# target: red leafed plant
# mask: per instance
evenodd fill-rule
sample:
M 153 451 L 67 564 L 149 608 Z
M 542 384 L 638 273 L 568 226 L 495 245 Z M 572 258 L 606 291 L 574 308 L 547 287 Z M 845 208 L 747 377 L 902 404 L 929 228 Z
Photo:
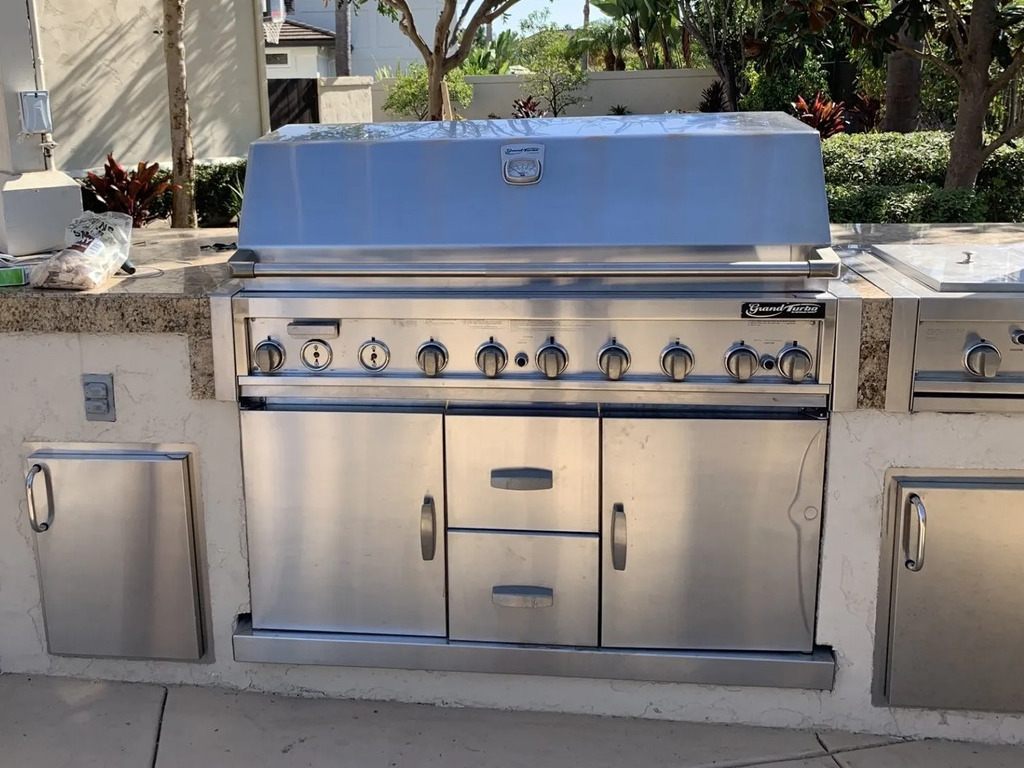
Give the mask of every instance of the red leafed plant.
M 160 166 L 156 162 L 149 166 L 141 161 L 135 169 L 128 171 L 114 159 L 113 154 L 108 154 L 103 176 L 89 172 L 83 186 L 94 194 L 100 203 L 106 206 L 107 210 L 131 215 L 135 228 L 143 226 L 160 217 L 151 211 L 153 207 L 166 192 L 181 188 L 166 180 L 166 176 L 160 175 Z
M 806 124 L 818 130 L 823 140 L 842 132 L 846 129 L 845 104 L 841 102 L 837 103 L 827 98 L 819 90 L 812 105 L 808 105 L 802 96 L 798 96 L 796 101 L 792 105 L 798 118 Z
M 513 103 L 513 112 L 512 117 L 520 119 L 527 118 L 541 118 L 546 116 L 546 111 L 542 110 L 536 99 L 531 94 L 524 99 L 515 99 Z

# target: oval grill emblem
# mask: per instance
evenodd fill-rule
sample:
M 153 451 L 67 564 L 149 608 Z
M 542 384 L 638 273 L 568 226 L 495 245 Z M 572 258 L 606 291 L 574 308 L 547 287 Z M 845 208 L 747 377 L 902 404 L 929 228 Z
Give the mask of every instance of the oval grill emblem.
M 750 302 L 742 304 L 742 318 L 768 319 L 820 319 L 825 317 L 826 304 L 822 302 Z

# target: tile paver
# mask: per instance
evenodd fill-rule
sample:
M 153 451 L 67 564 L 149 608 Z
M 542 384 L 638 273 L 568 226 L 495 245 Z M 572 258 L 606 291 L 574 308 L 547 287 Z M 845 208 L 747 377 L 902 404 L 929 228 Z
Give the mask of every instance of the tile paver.
M 165 690 L 162 686 L 120 683 L 90 682 L 38 676 L 0 675 L 0 768 L 150 768 Z
M 587 717 L 554 714 L 457 709 L 382 703 L 328 700 L 306 700 L 196 688 L 170 688 L 165 712 L 157 768 L 191 768 L 201 766 L 249 768 L 329 765 L 338 768 L 374 766 L 389 768 L 496 768 L 500 767 L 561 768 L 568 766 L 643 768 L 749 765 L 755 762 L 777 762 L 825 754 L 812 732 L 731 726 Z M 820 768 L 812 762 L 806 768 Z
M 1024 764 L 1024 747 L 1014 746 L 1004 746 L 927 740 L 899 744 L 885 747 L 835 754 L 836 759 L 842 768 L 1021 768 Z

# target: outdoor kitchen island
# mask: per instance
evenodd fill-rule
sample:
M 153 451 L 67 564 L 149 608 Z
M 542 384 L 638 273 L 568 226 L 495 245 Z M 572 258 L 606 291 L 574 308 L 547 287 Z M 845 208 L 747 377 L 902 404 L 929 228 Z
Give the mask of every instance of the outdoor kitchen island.
M 848 274 L 848 286 L 863 298 L 857 409 L 833 413 L 829 436 L 816 643 L 834 650 L 837 664 L 832 691 L 676 684 L 548 677 L 246 663 L 233 660 L 232 640 L 238 618 L 251 610 L 237 404 L 214 400 L 209 297 L 227 282 L 226 253 L 200 251 L 200 245 L 232 241 L 233 233 L 201 233 L 197 239 L 147 231 L 147 244 L 132 251 L 141 275 L 90 295 L 42 293 L 20 288 L 0 297 L 0 354 L 6 387 L 0 463 L 1 535 L 0 540 L 0 671 L 96 678 L 226 686 L 307 695 L 321 695 L 797 727 L 821 726 L 895 734 L 1010 742 L 1024 742 L 1024 719 L 1016 715 L 884 707 L 873 704 L 876 612 L 887 471 L 892 468 L 988 470 L 999 476 L 1021 470 L 1022 415 L 886 412 L 887 363 L 893 303 L 882 291 Z M 171 454 L 191 453 L 199 625 L 203 649 L 199 663 L 48 656 L 34 540 L 46 536 L 31 531 L 25 489 L 28 456 L 42 445 L 161 446 Z M 834 242 L 893 242 L 917 237 L 979 243 L 1021 240 L 1024 233 L 1016 229 L 895 228 L 880 233 L 834 228 Z M 115 421 L 87 421 L 81 376 L 112 373 Z M 77 568 L 87 582 L 89 539 L 83 538 Z M 45 515 L 40 483 L 37 522 Z

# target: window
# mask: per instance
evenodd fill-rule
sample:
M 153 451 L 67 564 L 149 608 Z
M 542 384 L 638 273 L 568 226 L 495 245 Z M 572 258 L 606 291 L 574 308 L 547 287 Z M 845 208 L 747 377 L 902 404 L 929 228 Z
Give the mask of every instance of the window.
M 290 57 L 288 52 L 283 52 L 281 53 L 266 53 L 266 65 L 271 67 L 290 66 Z

